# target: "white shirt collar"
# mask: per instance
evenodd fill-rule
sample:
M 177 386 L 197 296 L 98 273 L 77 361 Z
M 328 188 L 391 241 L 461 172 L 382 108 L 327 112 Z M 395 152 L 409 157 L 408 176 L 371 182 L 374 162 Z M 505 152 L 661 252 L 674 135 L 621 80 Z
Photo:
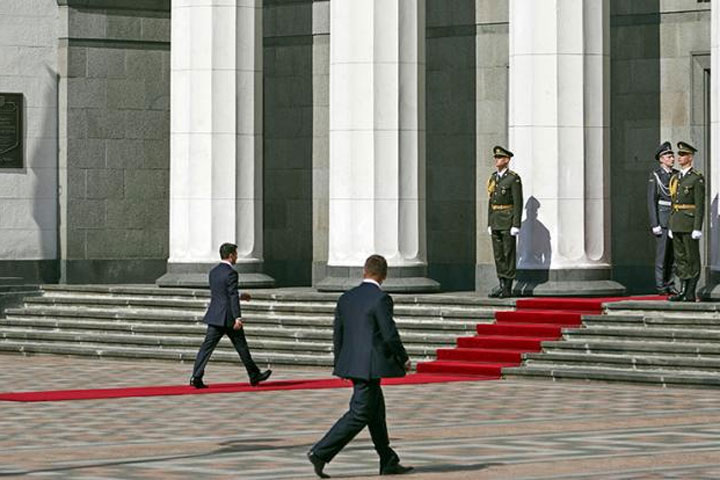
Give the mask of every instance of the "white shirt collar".
M 230 261 L 226 260 L 222 259 L 224 260 L 220 260 L 222 261 L 220 262 L 230 266 L 231 267 L 233 267 L 232 263 Z
M 686 168 L 679 170 L 681 171 L 681 175 L 684 176 L 688 173 L 691 168 L 692 170 L 692 165 L 691 165 Z
M 498 177 L 502 178 L 507 172 L 508 170 L 507 166 L 506 168 L 501 171 L 498 171 L 497 173 Z
M 366 279 L 363 279 L 362 283 L 370 283 L 375 285 L 379 288 L 381 288 L 381 287 L 380 283 L 379 283 L 373 279 L 369 278 L 364 278 Z
M 660 164 L 661 168 L 667 173 L 672 173 L 672 168 L 667 166 L 663 164 Z

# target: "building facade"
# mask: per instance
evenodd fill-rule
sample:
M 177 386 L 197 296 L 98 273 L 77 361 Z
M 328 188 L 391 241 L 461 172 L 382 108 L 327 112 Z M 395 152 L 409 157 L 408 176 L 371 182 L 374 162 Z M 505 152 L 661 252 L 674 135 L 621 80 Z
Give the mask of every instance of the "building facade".
M 32 282 L 201 284 L 223 241 L 239 244 L 241 277 L 246 285 L 308 286 L 335 291 L 355 282 L 364 257 L 377 251 L 389 258 L 393 290 L 486 290 L 496 282 L 490 240 L 486 232 L 486 180 L 492 170 L 491 146 L 501 144 L 516 153 L 510 167 L 522 175 L 526 202 L 518 249 L 521 285 L 530 293 L 652 291 L 653 240 L 647 220 L 645 183 L 658 143 L 684 140 L 700 148 L 694 165 L 708 178 L 707 209 L 702 248 L 709 288 L 720 274 L 720 230 L 718 226 L 719 163 L 710 147 L 718 133 L 720 87 L 711 72 L 718 58 L 720 3 L 692 0 L 62 0 L 9 0 L 0 4 L 0 94 L 21 93 L 24 99 L 23 167 L 0 169 L 0 277 Z

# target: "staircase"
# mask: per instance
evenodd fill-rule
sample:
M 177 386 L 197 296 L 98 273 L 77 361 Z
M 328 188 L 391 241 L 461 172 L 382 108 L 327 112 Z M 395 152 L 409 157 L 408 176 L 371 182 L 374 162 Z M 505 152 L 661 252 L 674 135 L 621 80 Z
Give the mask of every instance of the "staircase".
M 542 352 L 526 354 L 523 367 L 503 369 L 503 376 L 510 378 L 551 378 L 555 380 L 569 379 L 656 384 L 668 386 L 720 387 L 720 304 L 706 303 L 672 303 L 664 301 L 624 301 L 606 304 L 606 315 L 587 315 L 583 317 L 584 328 L 563 329 L 563 341 L 547 341 L 542 343 Z
M 209 298 L 208 290 L 161 288 L 150 286 L 48 285 L 42 287 L 40 296 L 26 297 L 21 307 L 6 309 L 4 318 L 0 318 L 0 353 L 31 354 L 47 354 L 106 358 L 151 359 L 192 362 L 203 339 L 206 327 L 202 320 Z M 254 358 L 259 365 L 279 365 L 331 367 L 333 362 L 332 347 L 332 323 L 337 294 L 296 289 L 252 290 L 253 300 L 242 304 L 246 335 Z M 393 295 L 395 302 L 395 319 L 403 341 L 414 364 L 432 358 L 437 348 L 452 345 L 456 337 L 474 331 L 477 323 L 491 323 L 495 309 L 512 309 L 513 301 L 482 298 L 474 295 L 435 294 L 431 295 Z M 228 339 L 224 338 L 213 355 L 212 362 L 240 362 Z
M 581 314 L 591 312 L 599 312 L 599 303 L 592 301 L 578 301 L 563 299 L 519 299 L 517 303 L 517 311 L 496 311 L 494 324 L 477 324 L 475 336 L 458 338 L 456 348 L 441 348 L 437 350 L 437 360 L 418 364 L 417 373 L 460 374 L 480 375 L 499 378 L 507 368 L 520 365 L 526 352 L 540 352 L 542 343 L 561 338 L 563 327 L 581 325 Z

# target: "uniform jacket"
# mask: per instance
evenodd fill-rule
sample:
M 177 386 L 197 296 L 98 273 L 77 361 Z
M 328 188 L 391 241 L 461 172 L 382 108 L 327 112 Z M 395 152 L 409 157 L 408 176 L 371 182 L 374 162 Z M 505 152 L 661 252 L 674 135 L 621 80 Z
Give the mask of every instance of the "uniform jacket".
M 343 294 L 338 301 L 335 312 L 334 329 L 334 375 L 341 377 L 367 380 L 388 377 L 401 377 L 405 375 L 404 364 L 409 358 L 399 336 L 393 317 L 393 302 L 390 296 L 373 283 L 363 283 Z
M 496 171 L 488 178 L 487 186 L 489 198 L 488 207 L 488 226 L 495 230 L 508 230 L 512 227 L 520 228 L 521 224 L 523 203 L 523 199 L 521 179 L 519 175 L 511 170 L 508 170 L 501 178 Z M 498 209 L 497 206 L 504 206 Z
M 211 299 L 210 304 L 204 318 L 204 322 L 210 325 L 221 327 L 225 326 L 230 327 L 234 324 L 234 320 L 241 317 L 241 311 L 238 290 L 238 273 L 229 265 L 225 263 L 220 263 L 211 270 L 209 274 L 209 281 L 211 293 Z
M 672 211 L 670 216 L 669 227 L 673 232 L 686 233 L 696 230 L 701 230 L 704 218 L 705 196 L 705 183 L 702 174 L 692 168 L 680 179 L 680 172 L 676 173 L 671 177 L 669 186 L 672 202 Z
M 660 226 L 667 229 L 671 210 L 671 201 L 669 189 L 669 182 L 673 174 L 679 172 L 675 169 L 671 169 L 669 173 L 663 167 L 659 167 L 650 172 L 648 183 L 647 199 L 648 212 L 650 227 Z

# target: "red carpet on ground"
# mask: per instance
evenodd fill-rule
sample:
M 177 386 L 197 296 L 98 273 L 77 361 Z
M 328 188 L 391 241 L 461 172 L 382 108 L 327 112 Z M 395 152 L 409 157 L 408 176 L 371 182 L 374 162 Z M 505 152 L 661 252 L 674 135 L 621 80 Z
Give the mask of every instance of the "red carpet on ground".
M 24 392 L 16 392 L 0 393 L 0 401 L 31 402 L 40 402 L 78 400 L 87 400 L 134 397 L 201 394 L 248 392 L 258 392 L 282 390 L 301 390 L 352 387 L 351 381 L 335 378 L 327 379 L 305 379 L 270 381 L 255 387 L 251 386 L 247 383 L 234 383 L 212 384 L 206 389 L 197 389 L 193 387 L 181 385 L 113 388 Z M 411 374 L 401 378 L 383 379 L 382 385 L 404 385 L 483 380 L 475 376 L 459 375 Z
M 643 297 L 581 298 L 539 298 L 517 299 L 516 310 L 495 312 L 495 324 L 480 324 L 476 326 L 477 336 L 457 338 L 457 348 L 437 349 L 437 360 L 418 364 L 417 373 L 401 378 L 383 379 L 383 385 L 403 385 L 465 381 L 491 380 L 500 378 L 504 367 L 521 365 L 523 353 L 540 351 L 542 342 L 561 338 L 563 327 L 580 327 L 582 314 L 602 314 L 602 304 L 622 300 L 660 300 L 666 297 L 649 296 Z M 198 389 L 188 386 L 158 386 L 0 393 L 0 401 L 37 402 L 176 395 L 253 392 L 285 390 L 339 388 L 351 386 L 351 382 L 336 378 L 270 381 L 254 388 L 247 383 L 227 383 L 210 385 L 209 389 Z
M 522 354 L 528 352 L 539 352 L 543 341 L 558 340 L 562 335 L 562 329 L 568 327 L 580 327 L 582 314 L 602 314 L 602 304 L 625 300 L 662 300 L 667 297 L 655 296 L 639 297 L 571 298 L 535 298 L 517 299 L 516 310 L 495 312 L 495 324 L 477 324 L 475 336 L 457 338 L 457 348 L 443 348 L 437 350 L 437 360 L 418 364 L 417 369 L 418 373 L 479 375 L 496 379 L 500 378 L 504 367 L 519 366 L 522 362 Z

